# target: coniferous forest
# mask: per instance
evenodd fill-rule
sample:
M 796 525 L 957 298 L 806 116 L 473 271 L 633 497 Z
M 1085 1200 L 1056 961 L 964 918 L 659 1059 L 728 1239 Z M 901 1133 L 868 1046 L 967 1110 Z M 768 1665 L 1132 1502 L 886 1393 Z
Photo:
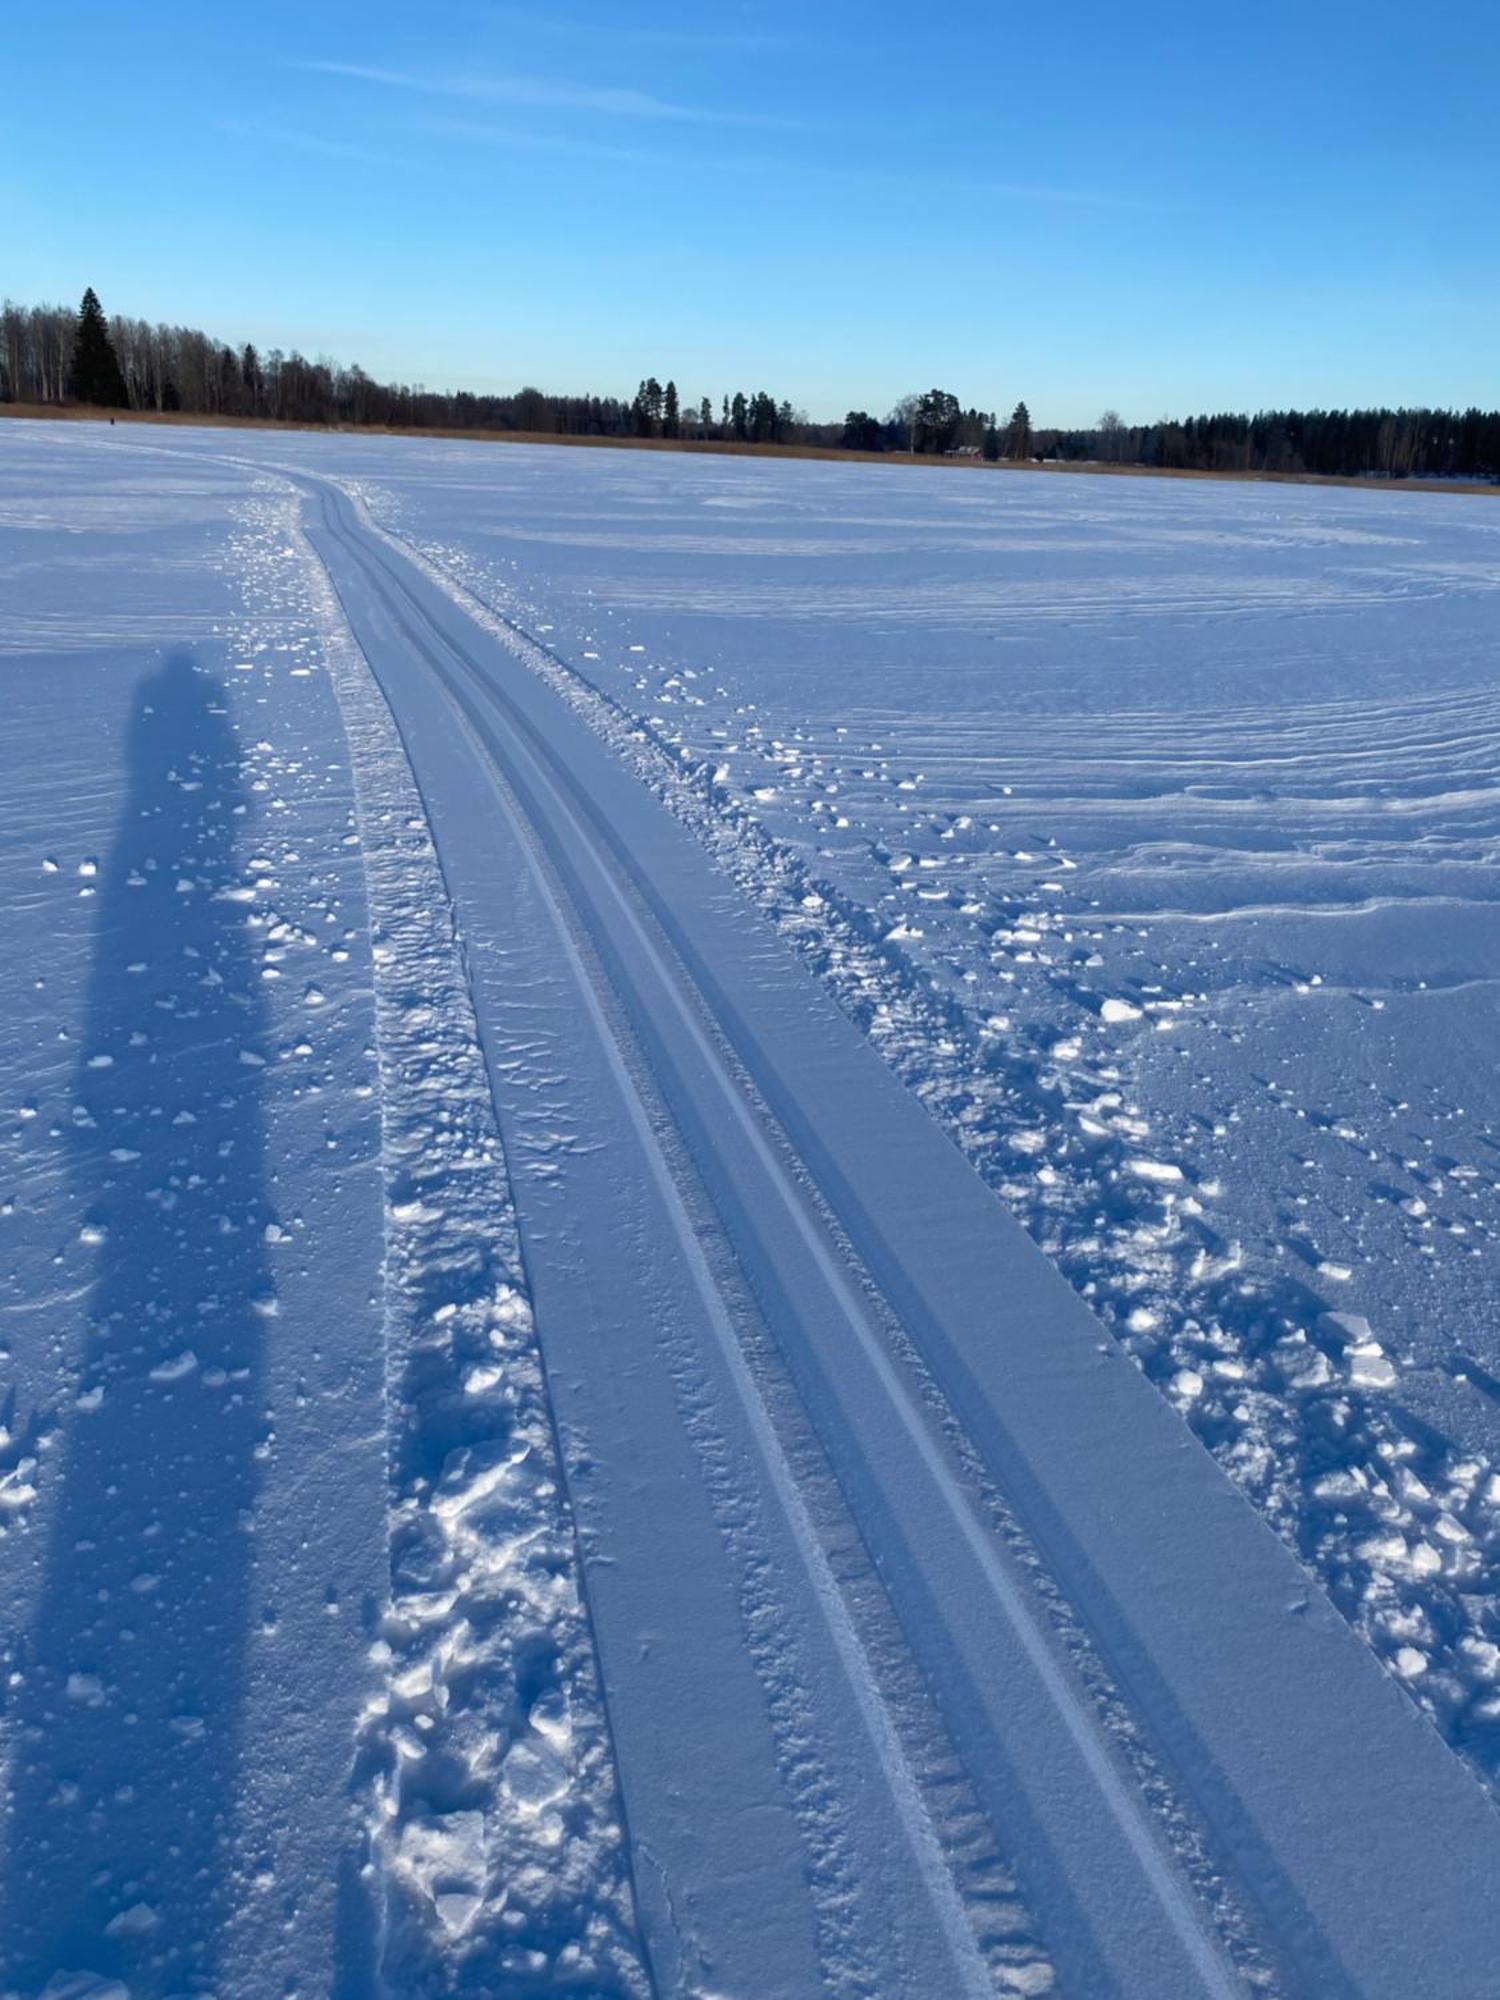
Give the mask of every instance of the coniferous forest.
M 1408 408 L 1282 410 L 1205 414 L 1133 425 L 1108 410 L 1089 428 L 1056 428 L 1035 422 L 1022 401 L 1006 420 L 938 388 L 903 398 L 884 417 L 852 409 L 842 422 L 817 422 L 765 390 L 685 397 L 674 380 L 644 379 L 633 396 L 552 395 L 530 386 L 499 395 L 378 382 L 357 366 L 249 345 L 232 347 L 198 330 L 105 314 L 92 288 L 79 308 L 0 306 L 0 404 L 87 405 L 139 412 L 278 421 L 291 424 L 526 433 L 536 435 L 833 448 L 879 453 L 1120 464 L 1167 470 L 1481 480 L 1500 480 L 1500 410 Z

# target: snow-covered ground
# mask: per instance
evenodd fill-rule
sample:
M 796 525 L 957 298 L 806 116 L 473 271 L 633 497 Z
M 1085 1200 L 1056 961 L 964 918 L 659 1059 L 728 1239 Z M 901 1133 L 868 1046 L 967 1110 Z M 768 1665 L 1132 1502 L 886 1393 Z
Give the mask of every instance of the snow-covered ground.
M 1500 1763 L 1500 1517 L 1487 1463 L 1500 1458 L 1500 1065 L 1500 891 L 1500 509 L 1480 500 L 1137 479 L 890 477 L 846 468 L 535 454 L 516 466 L 455 448 L 441 465 L 370 470 L 382 515 L 495 602 L 514 607 L 581 671 L 687 753 L 888 951 L 897 984 L 916 979 L 957 1011 L 948 1048 L 928 1020 L 880 1034 L 902 1069 L 966 1135 L 990 1178 L 1243 1483 L 1332 1583 L 1347 1611 L 1489 1769 Z M 828 948 L 815 914 L 795 919 L 814 952 Z
M 1490 1991 L 1500 1763 L 1500 1115 L 1496 1031 L 1500 511 L 1477 498 L 12 423 L 0 428 L 0 979 L 0 1563 L 7 1787 L 0 1968 L 15 1993 L 781 1993 Z

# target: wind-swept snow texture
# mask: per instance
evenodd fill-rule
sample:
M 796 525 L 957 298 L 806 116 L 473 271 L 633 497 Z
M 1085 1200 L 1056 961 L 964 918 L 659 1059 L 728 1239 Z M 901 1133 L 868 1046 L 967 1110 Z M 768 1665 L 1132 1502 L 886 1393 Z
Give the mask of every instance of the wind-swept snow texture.
M 591 456 L 498 462 L 456 449 L 420 468 L 376 461 L 367 472 L 377 513 L 495 606 L 512 611 L 694 772 L 712 826 L 782 924 L 1030 1229 L 1441 1726 L 1489 1774 L 1500 1770 L 1500 1323 L 1497 843 L 1500 839 L 1500 508 L 1485 499 L 1110 479 L 961 477 Z
M 520 1994 L 859 1995 L 1500 1994 L 1494 1313 L 1493 638 L 1500 516 L 1474 500 L 325 440 L 8 425 L 0 433 L 0 922 L 0 1273 L 4 1819 L 0 1991 L 30 1996 Z

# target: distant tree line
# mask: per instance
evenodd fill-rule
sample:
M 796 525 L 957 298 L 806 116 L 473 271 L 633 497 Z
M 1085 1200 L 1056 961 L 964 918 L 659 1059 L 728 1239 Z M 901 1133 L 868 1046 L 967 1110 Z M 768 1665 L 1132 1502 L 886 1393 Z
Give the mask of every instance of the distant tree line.
M 1038 428 L 1021 401 L 1006 422 L 938 388 L 905 397 L 884 417 L 852 409 L 842 423 L 818 423 L 765 389 L 683 401 L 675 381 L 642 380 L 633 398 L 549 395 L 531 386 L 502 396 L 378 382 L 359 368 L 292 352 L 228 346 L 195 329 L 106 316 L 91 289 L 79 308 L 0 306 L 0 402 L 57 405 L 77 402 L 151 412 L 265 419 L 299 424 L 525 432 L 538 434 L 829 446 L 868 452 L 1116 464 L 1179 470 L 1500 479 L 1500 411 L 1409 409 L 1267 411 L 1252 415 L 1225 413 L 1128 426 L 1111 410 L 1088 428 Z
M 1049 456 L 1064 460 L 1091 460 L 1174 470 L 1287 473 L 1353 477 L 1500 479 L 1500 411 L 1472 407 L 1462 411 L 1431 408 L 1263 411 L 1255 415 L 1218 413 L 1131 427 L 1109 410 L 1092 429 L 1041 433 Z

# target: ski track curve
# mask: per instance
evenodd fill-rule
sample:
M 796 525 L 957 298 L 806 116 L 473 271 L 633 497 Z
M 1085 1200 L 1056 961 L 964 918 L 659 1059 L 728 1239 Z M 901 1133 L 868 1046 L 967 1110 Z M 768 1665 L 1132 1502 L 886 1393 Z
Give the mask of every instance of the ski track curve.
M 921 1109 L 677 824 L 527 665 L 528 634 L 485 629 L 328 483 L 301 478 L 320 511 L 309 530 L 404 737 L 466 936 L 474 998 L 507 1147 L 595 1618 L 647 1939 L 663 1991 L 957 1993 L 1045 1978 L 1038 1953 L 988 1951 L 861 1636 L 750 1354 L 765 1335 L 828 1462 L 931 1707 L 1020 1882 L 1066 1992 L 1150 1994 L 1242 1991 L 1254 1958 L 1231 1950 L 994 1530 L 888 1329 L 893 1319 L 918 1351 L 965 1442 L 1013 1506 L 1174 1779 L 1188 1797 L 1286 1992 L 1499 1992 L 1500 1920 L 1485 1889 L 1500 1855 L 1500 1815 Z M 633 1527 L 665 1561 L 620 1566 Z

